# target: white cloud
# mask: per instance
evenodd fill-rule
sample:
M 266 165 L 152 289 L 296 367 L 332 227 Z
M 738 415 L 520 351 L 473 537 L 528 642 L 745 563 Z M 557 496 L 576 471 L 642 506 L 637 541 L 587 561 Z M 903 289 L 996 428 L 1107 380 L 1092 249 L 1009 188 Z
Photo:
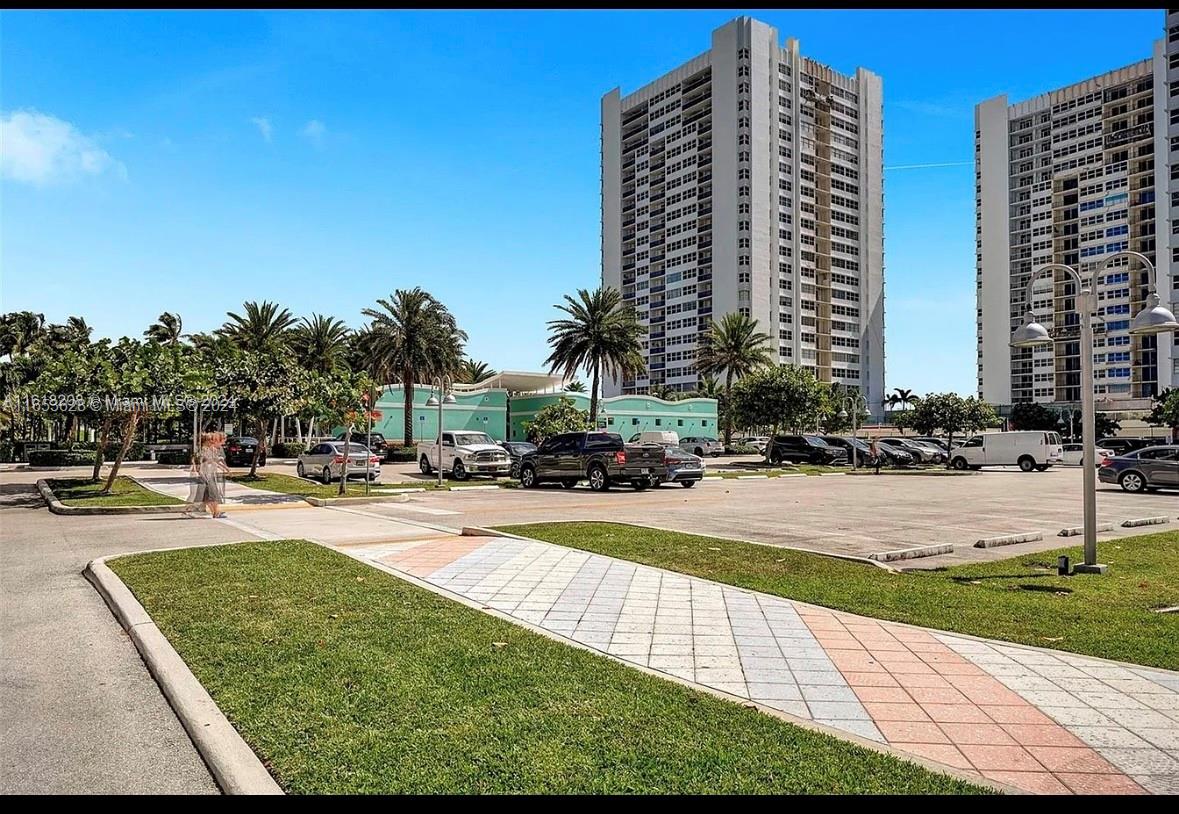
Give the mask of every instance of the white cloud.
M 307 122 L 299 133 L 317 147 L 322 146 L 327 129 L 321 121 L 313 119 Z
M 27 109 L 0 116 L 0 177 L 39 186 L 63 183 L 88 175 L 100 175 L 109 171 L 126 178 L 126 170 L 123 164 L 115 160 L 94 139 L 83 134 L 70 123 L 49 115 Z
M 273 128 L 272 124 L 267 117 L 254 117 L 250 120 L 258 129 L 265 141 L 269 143 L 272 142 Z

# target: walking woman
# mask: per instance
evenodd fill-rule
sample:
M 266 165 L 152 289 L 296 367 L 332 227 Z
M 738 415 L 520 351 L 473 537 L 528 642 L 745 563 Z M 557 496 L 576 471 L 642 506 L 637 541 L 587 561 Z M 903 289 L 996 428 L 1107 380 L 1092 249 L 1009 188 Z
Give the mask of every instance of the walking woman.
M 225 518 L 225 513 L 219 511 L 219 505 L 224 500 L 223 477 L 228 470 L 224 455 L 223 448 L 226 439 L 224 434 L 219 432 L 207 432 L 202 434 L 200 447 L 197 458 L 193 462 L 191 470 L 195 477 L 194 494 L 189 503 L 202 502 L 210 516 L 214 518 Z

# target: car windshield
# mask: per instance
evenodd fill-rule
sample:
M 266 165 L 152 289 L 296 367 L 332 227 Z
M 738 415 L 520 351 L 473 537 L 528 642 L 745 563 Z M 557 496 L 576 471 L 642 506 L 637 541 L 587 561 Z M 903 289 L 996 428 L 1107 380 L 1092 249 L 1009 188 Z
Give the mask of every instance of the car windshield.
M 524 454 L 535 451 L 537 449 L 536 445 L 529 443 L 524 443 L 514 443 L 509 445 L 508 448 L 512 451 L 520 454 Z
M 454 438 L 457 445 L 467 446 L 480 444 L 489 445 L 495 445 L 492 440 L 486 433 L 470 432 L 465 433 L 455 433 Z
M 816 436 L 804 436 L 804 440 L 809 444 L 815 446 L 828 446 L 827 442 L 820 438 Z
M 365 454 L 369 453 L 368 447 L 358 444 L 352 443 L 348 445 L 348 452 L 350 455 L 361 454 Z M 336 452 L 342 452 L 344 445 L 342 442 L 335 445 Z
M 870 449 L 869 444 L 860 439 L 856 439 L 846 438 L 844 440 L 856 447 L 858 449 L 866 451 Z

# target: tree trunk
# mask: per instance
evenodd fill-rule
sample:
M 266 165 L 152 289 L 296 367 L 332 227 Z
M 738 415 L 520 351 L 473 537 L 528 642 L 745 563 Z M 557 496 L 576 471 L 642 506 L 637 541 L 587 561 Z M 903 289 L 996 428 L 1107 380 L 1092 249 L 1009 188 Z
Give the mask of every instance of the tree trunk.
M 95 463 L 91 479 L 92 483 L 99 480 L 101 468 L 104 458 L 104 449 L 109 437 L 110 430 L 113 419 L 113 414 L 108 413 L 104 418 L 99 440 L 95 452 Z
M 726 409 L 724 432 L 724 444 L 726 449 L 731 446 L 732 426 L 732 420 L 731 411 Z M 733 373 L 731 369 L 726 369 L 725 397 L 726 407 L 731 399 L 731 392 Z
M 413 446 L 413 399 L 414 391 L 412 371 L 402 370 L 403 390 L 403 443 L 406 448 Z M 443 431 L 440 426 L 439 432 Z M 443 394 L 439 394 L 440 399 Z
M 598 399 L 600 372 L 600 362 L 595 361 L 592 368 L 592 387 L 590 395 L 590 410 L 589 417 L 591 425 L 591 429 L 597 429 L 596 421 L 598 409 Z
M 299 444 L 303 444 L 303 438 L 301 418 L 299 416 L 295 416 L 296 439 Z
M 951 463 L 953 457 L 952 453 L 953 447 L 953 431 L 949 431 L 947 438 L 947 454 L 946 469 L 952 469 Z
M 341 474 L 340 483 L 338 491 L 338 496 L 345 496 L 348 473 L 348 466 L 350 459 L 349 453 L 350 449 L 350 441 L 352 429 L 352 424 L 348 423 L 345 428 L 343 455 L 343 462 L 341 466 Z
M 122 462 L 133 441 L 139 418 L 139 410 L 132 410 L 129 415 L 127 428 L 117 457 L 113 464 L 104 487 L 98 494 L 105 495 L 109 494 Z
M 255 478 L 260 455 L 266 436 L 265 419 L 260 417 L 257 421 L 258 442 L 255 447 L 254 453 L 251 462 L 251 466 L 249 476 L 251 479 Z

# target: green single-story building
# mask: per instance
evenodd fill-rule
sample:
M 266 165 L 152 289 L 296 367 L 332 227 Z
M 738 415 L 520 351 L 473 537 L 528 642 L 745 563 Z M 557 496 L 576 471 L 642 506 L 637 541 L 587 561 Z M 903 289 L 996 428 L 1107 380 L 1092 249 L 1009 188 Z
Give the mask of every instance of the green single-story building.
M 474 385 L 456 384 L 451 391 L 455 403 L 443 405 L 443 430 L 481 430 L 497 441 L 522 440 L 527 437 L 526 427 L 540 409 L 563 398 L 570 398 L 580 410 L 589 411 L 589 397 L 584 393 L 566 391 L 563 377 L 540 373 L 503 372 Z M 702 398 L 667 401 L 649 396 L 616 396 L 599 401 L 598 426 L 621 435 L 626 439 L 639 432 L 654 430 L 671 430 L 681 437 L 702 436 L 718 437 L 717 400 Z M 374 422 L 373 431 L 382 433 L 389 442 L 398 443 L 404 437 L 403 387 L 395 384 L 381 388 L 376 404 L 382 418 Z M 413 441 L 438 437 L 438 407 L 427 406 L 427 401 L 437 390 L 427 385 L 415 385 L 412 405 Z

